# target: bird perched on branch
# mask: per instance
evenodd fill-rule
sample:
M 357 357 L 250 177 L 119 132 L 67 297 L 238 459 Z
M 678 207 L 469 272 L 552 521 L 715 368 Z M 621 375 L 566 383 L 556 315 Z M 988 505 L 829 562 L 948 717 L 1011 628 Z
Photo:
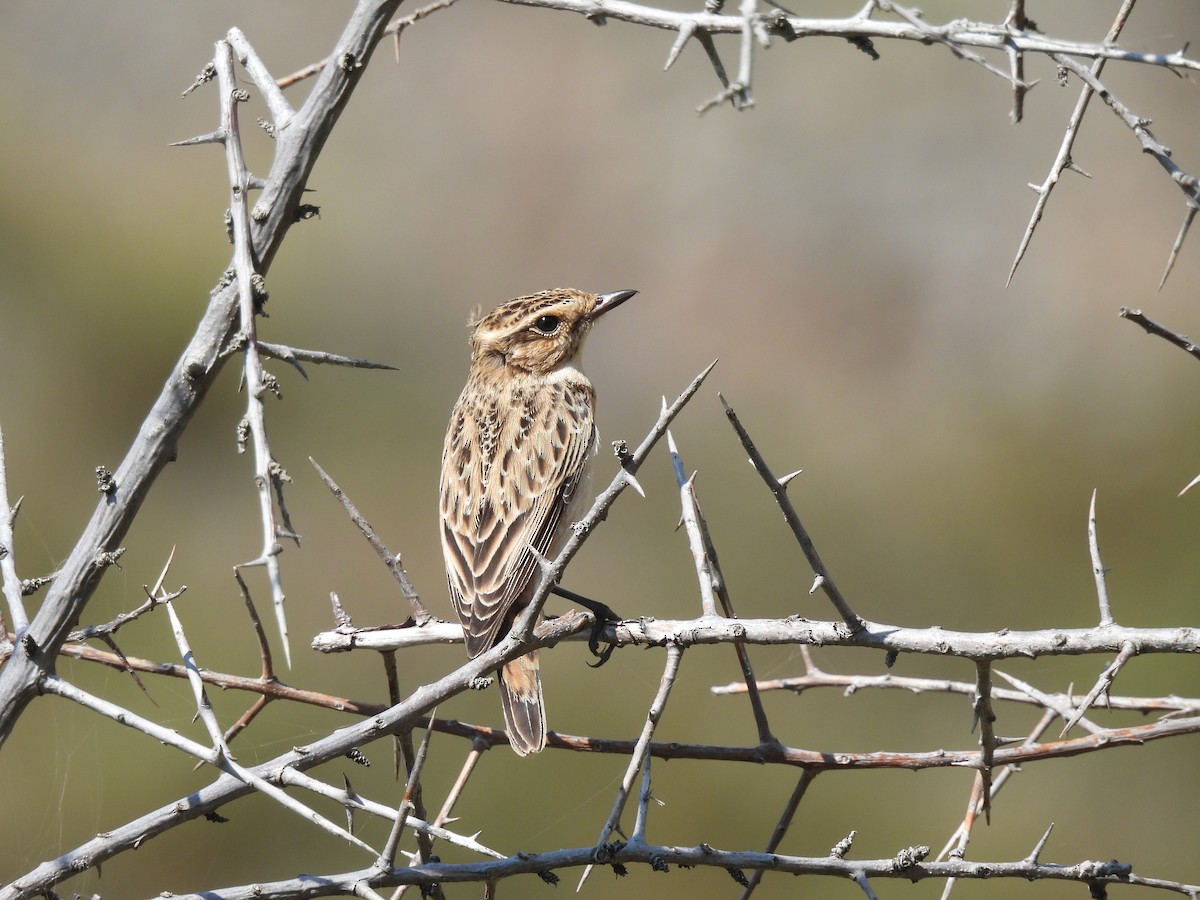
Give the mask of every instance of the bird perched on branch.
M 584 340 L 597 319 L 637 293 L 626 290 L 597 295 L 571 289 L 554 289 L 510 300 L 472 324 L 470 369 L 467 383 L 452 412 L 444 445 L 440 483 L 441 538 L 451 599 L 464 630 L 467 650 L 472 659 L 493 646 L 510 631 L 516 618 L 529 603 L 538 581 L 539 558 L 554 558 L 568 539 L 572 522 L 586 500 L 592 459 L 599 441 L 594 419 L 595 391 L 579 365 Z M 521 756 L 544 749 L 546 737 L 545 711 L 536 650 L 502 666 L 498 683 L 510 745 Z

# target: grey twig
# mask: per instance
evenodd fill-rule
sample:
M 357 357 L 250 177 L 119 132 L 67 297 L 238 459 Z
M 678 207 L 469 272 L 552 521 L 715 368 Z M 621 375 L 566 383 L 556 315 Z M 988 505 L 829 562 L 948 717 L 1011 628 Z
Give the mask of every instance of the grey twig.
M 195 698 L 198 716 L 208 731 L 213 746 L 202 758 L 226 774 L 230 775 L 272 799 L 281 806 L 299 815 L 328 833 L 345 840 L 373 853 L 373 848 L 349 832 L 326 819 L 285 792 L 273 783 L 238 763 L 228 746 L 206 692 L 199 668 L 188 642 L 181 622 L 170 601 L 163 601 L 170 619 L 173 633 L 180 651 Z M 117 720 L 132 727 L 138 727 L 131 721 Z
M 819 773 L 812 769 L 804 769 L 786 804 L 763 852 L 770 854 L 775 852 L 789 829 L 796 811 L 808 788 Z M 762 879 L 763 869 L 755 869 L 749 877 L 747 884 L 737 900 L 748 900 Z
M 7 481 L 7 467 L 3 434 L 0 430 L 0 575 L 3 581 L 3 591 L 14 630 L 18 636 L 28 627 L 29 621 L 24 605 L 22 585 L 17 573 L 15 561 L 14 524 L 20 499 L 16 507 L 10 506 Z M 0 644 L 7 644 L 6 636 L 0 638 Z M 0 663 L 6 654 L 0 651 Z
M 276 133 L 288 127 L 295 116 L 295 112 L 263 62 L 240 29 L 234 27 L 228 31 L 227 40 L 237 55 L 238 62 L 243 66 L 261 92 L 272 117 L 274 129 Z
M 409 604 L 414 622 L 419 626 L 424 626 L 435 621 L 435 617 L 425 608 L 416 589 L 410 579 L 399 554 L 394 554 L 386 547 L 373 528 L 345 493 L 311 456 L 308 461 L 313 465 L 322 481 L 344 508 L 353 523 L 387 567 L 399 586 L 402 593 Z
M 1013 83 L 1015 89 L 1028 89 L 1029 85 L 1016 81 L 1015 76 L 1005 72 L 977 54 L 967 49 L 963 43 L 948 35 L 944 31 L 925 22 L 919 11 L 893 3 L 889 0 L 877 0 L 876 6 L 882 11 L 891 12 L 915 29 L 927 35 L 929 40 L 940 43 L 948 49 L 954 56 L 977 65 L 990 73 Z
M 1200 179 L 1184 170 L 1174 162 L 1169 149 L 1155 138 L 1148 128 L 1149 120 L 1136 115 L 1117 98 L 1111 90 L 1107 89 L 1089 69 L 1070 57 L 1060 54 L 1051 54 L 1051 58 L 1061 66 L 1075 74 L 1103 100 L 1117 117 L 1127 126 L 1137 139 L 1145 153 L 1155 159 L 1168 174 L 1180 190 L 1189 209 L 1200 204 Z M 1171 259 L 1159 287 L 1161 288 L 1178 252 L 1191 220 L 1185 220 L 1184 226 L 1176 240 Z
M 259 351 L 264 354 L 289 363 L 299 371 L 301 375 L 307 379 L 307 374 L 300 362 L 358 368 L 397 371 L 396 367 L 391 365 L 339 354 L 291 347 L 259 340 L 257 344 Z
M 727 583 L 720 566 L 707 522 L 701 510 L 695 487 L 696 472 L 689 478 L 685 478 L 685 471 L 671 432 L 667 431 L 667 440 L 681 494 L 682 520 L 685 526 L 698 578 L 704 616 L 717 615 L 714 596 L 720 600 L 723 615 L 729 618 L 736 618 Z M 756 686 L 756 681 L 745 645 L 734 643 L 735 649 L 757 726 L 760 743 L 767 744 L 775 740 L 770 730 L 767 717 Z
M 1068 122 L 1062 142 L 1048 175 L 1041 185 L 1028 185 L 1037 195 L 1033 211 L 1019 245 L 1006 282 L 1010 284 L 1017 268 L 1025 255 L 1034 232 L 1043 215 L 1051 193 L 1063 171 L 1069 169 L 1085 174 L 1073 162 L 1071 153 L 1079 126 L 1086 111 L 1094 90 L 1091 84 L 1085 83 Z M 1114 44 L 1125 24 L 1136 0 L 1124 0 L 1106 37 L 1104 47 Z M 1097 79 L 1101 73 L 1107 58 L 1102 56 L 1094 60 L 1090 73 Z
M 381 870 L 394 866 L 399 841 L 408 816 L 414 809 L 413 796 L 419 789 L 419 778 L 424 765 L 433 731 L 428 728 L 418 749 L 413 764 L 410 769 L 401 801 L 398 807 L 391 831 L 384 845 L 376 864 Z
M 677 645 L 669 645 L 667 649 L 667 657 L 658 689 L 652 701 L 641 733 L 634 748 L 621 783 L 617 791 L 611 811 L 600 831 L 596 844 L 598 850 L 604 848 L 612 833 L 620 831 L 620 819 L 639 768 L 648 764 L 648 753 L 651 740 L 664 711 L 666 703 L 677 677 L 683 650 Z M 582 887 L 593 867 L 589 865 L 584 868 L 577 890 Z
M 1064 722 L 1070 721 L 1076 710 L 1074 706 L 1074 697 L 1070 694 L 1047 694 L 1024 681 L 997 669 L 995 673 L 1012 685 L 1030 701 L 1041 706 L 1047 711 L 1061 717 Z M 1091 734 L 1097 734 L 1103 731 L 1103 727 L 1083 716 L 1076 719 L 1075 724 L 1080 725 Z M 1011 693 L 993 689 L 993 695 Z
M 863 620 L 862 628 L 850 634 L 843 622 L 814 621 L 795 616 L 779 619 L 707 617 L 679 620 L 658 619 L 647 616 L 598 626 L 597 638 L 621 646 L 664 646 L 672 642 L 686 645 L 744 642 L 748 644 L 860 647 L 896 653 L 913 653 L 990 660 L 1082 655 L 1119 652 L 1126 642 L 1136 644 L 1139 653 L 1200 653 L 1200 627 L 1187 626 L 1146 628 L 1119 626 L 1026 631 L 970 632 L 912 627 Z M 320 633 L 313 638 L 312 648 L 322 652 L 398 649 L 402 647 L 461 642 L 463 633 L 457 624 L 435 622 L 422 628 L 370 628 Z
M 1124 664 L 1140 651 L 1133 641 L 1124 641 L 1117 656 L 1104 671 L 1063 728 L 1061 733 L 1064 737 L 1095 703 L 1100 696 L 1108 692 Z
M 1013 105 L 1010 117 L 1014 125 L 1022 121 L 1025 95 L 1033 85 L 1026 85 L 1024 73 L 1025 53 L 1013 45 L 1006 49 L 1010 64 L 1010 80 L 1013 86 Z M 1003 24 L 1014 34 L 1024 33 L 1030 24 L 1025 14 L 1025 0 L 1012 0 L 1012 4 Z
M 963 859 L 975 824 L 985 805 L 985 797 L 982 791 L 984 780 L 978 771 L 972 782 L 972 787 L 963 819 L 935 859 L 939 861 L 946 859 Z M 1009 764 L 1000 769 L 991 783 L 989 792 L 986 798 L 987 803 L 1000 792 L 1009 779 L 1022 771 L 1018 765 Z M 1025 747 L 1036 743 L 1054 718 L 1054 714 L 1047 710 L 1039 719 L 1024 742 Z M 942 895 L 942 900 L 948 900 L 956 879 L 952 877 L 947 879 Z
M 990 823 L 990 804 L 992 789 L 992 769 L 997 740 L 994 728 L 995 716 L 992 705 L 991 663 L 985 661 L 976 661 L 976 689 L 973 701 L 973 714 L 980 731 L 980 758 L 977 778 L 982 807 L 986 819 Z
M 1106 578 L 1107 570 L 1104 566 L 1099 552 L 1096 518 L 1096 489 L 1092 494 L 1089 508 L 1087 532 L 1092 569 L 1095 581 L 1099 606 L 1099 623 L 1102 627 L 1114 624 L 1109 601 Z
M 786 493 L 786 485 L 794 475 L 779 479 L 774 475 L 730 405 L 719 395 L 727 416 L 743 446 L 749 454 L 751 463 L 772 493 L 820 584 L 821 588 L 832 603 L 851 633 L 860 632 L 864 627 L 864 620 L 854 612 L 835 584 Z
M 177 443 L 223 365 L 219 353 L 236 329 L 237 289 L 230 283 L 218 288 L 189 344 L 172 371 L 113 477 L 116 489 L 102 499 L 65 562 L 27 631 L 31 643 L 50 657 L 57 652 L 102 578 L 106 567 L 95 562 L 102 554 L 116 551 L 159 473 L 174 456 Z M 250 225 L 259 273 L 265 274 L 295 219 L 307 177 L 357 83 L 357 71 L 333 65 L 323 72 L 289 127 L 276 136 L 274 165 L 256 206 L 263 214 Z M 0 672 L 0 745 L 5 741 L 35 693 L 42 671 L 33 654 L 16 651 Z M 368 58 L 400 0 L 360 0 L 332 54 L 337 59 L 349 54 L 359 59 Z
M 1146 53 L 1127 50 L 1109 43 L 1071 41 L 1033 32 L 1014 33 L 1006 24 L 971 21 L 960 18 L 938 25 L 920 19 L 917 26 L 910 22 L 875 19 L 861 11 L 853 16 L 842 18 L 815 18 L 787 15 L 778 20 L 773 16 L 763 16 L 758 24 L 770 34 L 793 40 L 804 38 L 864 39 L 874 41 L 893 40 L 927 44 L 931 42 L 948 42 L 960 51 L 964 48 L 1005 52 L 1011 47 L 1026 53 L 1042 54 L 1059 53 L 1087 59 L 1109 59 L 1126 63 L 1156 66 L 1169 69 L 1200 70 L 1200 61 L 1187 56 L 1185 51 L 1166 53 Z M 742 16 L 723 15 L 716 12 L 683 12 L 622 0 L 500 0 L 506 3 L 575 13 L 590 19 L 600 16 L 641 26 L 677 32 L 689 22 L 695 23 L 696 35 L 742 34 L 747 24 Z M 994 68 L 994 73 L 1008 81 L 1010 75 Z M 871 2 L 865 8 L 883 8 L 882 2 Z
M 278 469 L 268 444 L 263 397 L 274 385 L 263 369 L 257 346 L 257 320 L 263 300 L 260 274 L 253 252 L 247 194 L 250 189 L 250 175 L 243 156 L 237 107 L 247 93 L 236 86 L 232 47 L 227 40 L 217 42 L 215 60 L 220 93 L 221 123 L 230 189 L 230 211 L 234 249 L 234 270 L 239 302 L 239 321 L 243 342 L 243 374 L 247 397 L 247 411 L 244 421 L 253 443 L 256 494 L 259 502 L 263 546 L 258 557 L 242 565 L 266 567 L 286 664 L 290 667 L 291 661 L 279 556 L 283 549 L 279 541 L 281 532 L 272 495 L 273 486 L 281 491 Z
M 398 810 L 387 805 L 359 795 L 347 789 L 334 787 L 294 768 L 288 768 L 281 773 L 280 782 L 285 786 L 294 786 L 330 800 L 348 809 L 359 810 L 389 822 L 396 821 Z M 415 833 L 434 837 L 466 850 L 496 859 L 503 859 L 504 855 L 496 850 L 480 843 L 473 838 L 457 834 L 435 824 L 428 823 L 410 813 L 404 826 Z
M 1184 350 L 1195 358 L 1200 360 L 1200 347 L 1186 336 L 1173 331 L 1146 316 L 1139 310 L 1121 307 L 1119 311 L 1120 317 L 1127 319 L 1143 328 L 1147 333 L 1159 337 Z
M 886 673 L 881 675 L 839 674 L 810 669 L 805 675 L 778 679 L 760 680 L 756 683 L 759 691 L 789 690 L 796 693 L 823 688 L 841 689 L 848 696 L 863 690 L 877 689 L 906 691 L 915 694 L 936 692 L 972 695 L 976 688 L 973 682 L 903 676 Z M 994 673 L 1015 686 L 1015 690 L 992 687 L 992 700 L 1041 706 L 1060 714 L 1065 721 L 1075 711 L 1073 695 L 1066 693 L 1046 693 L 996 668 Z M 1106 699 L 1106 707 L 1147 714 L 1179 715 L 1200 715 L 1200 698 L 1188 698 L 1171 695 L 1163 697 L 1134 697 L 1114 696 Z M 746 691 L 746 685 L 741 681 L 710 688 L 714 695 L 740 694 Z M 1103 729 L 1083 718 L 1079 723 L 1093 732 Z M 801 652 L 808 651 L 808 645 L 801 645 Z

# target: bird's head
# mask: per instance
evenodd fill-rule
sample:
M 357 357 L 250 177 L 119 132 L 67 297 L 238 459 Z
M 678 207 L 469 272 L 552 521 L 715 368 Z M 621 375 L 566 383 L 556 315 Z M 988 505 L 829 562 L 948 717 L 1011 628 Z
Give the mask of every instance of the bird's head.
M 510 300 L 474 322 L 471 340 L 473 365 L 479 364 L 510 368 L 540 374 L 547 374 L 576 358 L 593 323 L 602 315 L 632 297 L 637 291 L 626 290 L 597 295 L 573 289 L 552 289 Z

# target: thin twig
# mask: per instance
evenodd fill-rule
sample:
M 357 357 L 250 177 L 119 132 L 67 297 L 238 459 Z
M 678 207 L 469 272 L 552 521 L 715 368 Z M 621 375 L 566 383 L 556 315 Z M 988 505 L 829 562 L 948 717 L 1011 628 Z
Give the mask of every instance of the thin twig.
M 405 569 L 400 554 L 394 554 L 386 547 L 373 528 L 346 494 L 313 458 L 309 456 L 309 461 L 316 470 L 321 479 L 334 496 L 342 505 L 351 520 L 386 566 L 399 586 L 410 607 L 414 622 L 420 627 L 435 621 L 435 617 L 425 608 Z
M 598 849 L 603 847 L 613 833 L 620 831 L 620 819 L 639 768 L 646 764 L 653 734 L 664 711 L 667 700 L 677 677 L 683 649 L 676 645 L 669 645 L 667 649 L 667 658 L 657 692 L 651 703 L 643 728 L 630 756 L 630 760 L 615 797 L 612 809 L 600 831 L 595 845 Z M 577 890 L 581 889 L 593 867 L 588 864 L 583 871 Z
M 295 115 L 295 111 L 288 102 L 278 85 L 255 50 L 240 29 L 234 27 L 229 30 L 227 37 L 229 43 L 236 52 L 238 61 L 245 69 L 261 92 L 264 100 L 272 116 L 274 129 L 278 131 L 288 127 Z
M 395 822 L 397 815 L 397 809 L 343 789 L 334 787 L 290 766 L 281 773 L 280 782 L 285 786 L 298 787 L 330 800 L 348 809 L 359 810 L 388 822 Z M 495 859 L 505 859 L 505 854 L 480 843 L 473 837 L 457 834 L 435 824 L 427 823 L 421 817 L 409 814 L 405 826 L 415 833 L 444 841 L 454 846 Z
M 1144 153 L 1152 157 L 1172 179 L 1183 195 L 1185 203 L 1189 209 L 1200 205 L 1200 179 L 1182 169 L 1173 159 L 1170 149 L 1157 140 L 1148 129 L 1150 121 L 1132 112 L 1111 90 L 1107 89 L 1091 71 L 1072 58 L 1061 54 L 1051 54 L 1051 58 L 1063 68 L 1071 71 L 1095 92 L 1136 137 Z M 1185 226 L 1176 240 L 1175 256 L 1187 230 Z
M 786 486 L 790 478 L 780 479 L 773 474 L 734 411 L 723 396 L 718 395 L 732 426 L 750 457 L 750 461 L 775 498 L 813 571 L 816 575 L 823 590 L 852 634 L 862 631 L 865 626 L 864 621 L 852 609 L 834 582 L 831 574 L 823 562 L 786 493 Z
M 476 739 L 472 743 L 456 779 L 432 824 L 436 828 L 453 821 L 450 815 L 466 787 L 467 783 L 488 746 L 484 741 Z M 392 895 L 392 900 L 399 900 L 404 894 L 411 884 L 401 884 Z M 426 727 L 436 730 L 438 722 L 430 720 Z M 433 840 L 437 835 L 430 832 L 430 849 L 432 853 Z M 416 865 L 415 859 L 412 865 Z
M 1026 252 L 1036 228 L 1042 217 L 1051 193 L 1063 171 L 1067 169 L 1083 172 L 1074 165 L 1071 152 L 1081 122 L 1089 104 L 1093 91 L 1092 85 L 1085 84 L 1068 121 L 1063 139 L 1049 173 L 1040 186 L 1029 184 L 1037 196 L 1031 216 L 1020 242 L 1005 285 L 1010 284 L 1016 271 Z M 1124 0 L 1105 39 L 1105 46 L 1115 43 L 1126 22 L 1136 0 Z M 1106 58 L 1100 57 L 1095 60 L 1091 68 L 1092 75 L 1097 79 L 1105 66 Z
M 171 623 L 172 631 L 181 654 L 193 692 L 199 718 L 204 725 L 212 742 L 212 749 L 206 753 L 206 761 L 225 773 L 245 783 L 273 800 L 284 808 L 297 814 L 328 833 L 348 841 L 370 852 L 376 853 L 369 845 L 293 798 L 274 784 L 239 764 L 227 745 L 199 673 L 201 669 L 196 662 L 181 622 L 170 600 L 163 603 Z
M 685 470 L 672 434 L 668 429 L 667 440 L 681 494 L 682 520 L 685 525 L 696 569 L 701 595 L 703 614 L 715 616 L 714 591 L 721 604 L 723 614 L 729 618 L 737 618 L 707 522 L 701 509 L 695 487 L 695 473 L 689 478 L 685 478 Z M 756 680 L 746 647 L 736 642 L 734 646 L 757 727 L 760 743 L 775 742 L 756 684 Z
M 842 689 L 847 696 L 862 690 L 873 689 L 903 690 L 914 694 L 933 693 L 949 693 L 972 695 L 977 687 L 972 682 L 902 676 L 887 673 L 878 675 L 828 673 L 811 667 L 805 675 L 779 679 L 758 680 L 756 688 L 761 692 L 783 690 L 801 693 L 807 690 L 826 688 Z M 992 687 L 992 700 L 1036 705 L 1062 713 L 1064 720 L 1075 711 L 1072 694 L 1045 693 L 1002 671 L 994 669 L 994 673 L 1012 683 L 1018 690 Z M 1142 713 L 1177 714 L 1181 712 L 1190 715 L 1200 714 L 1200 698 L 1188 698 L 1172 695 L 1164 697 L 1110 697 L 1106 702 L 1106 707 Z M 740 681 L 711 687 L 711 692 L 716 695 L 740 694 L 746 691 L 746 685 Z M 1085 719 L 1077 723 L 1095 731 L 1103 730 Z M 802 652 L 810 650 L 807 645 L 801 645 Z
M 234 268 L 238 293 L 241 334 L 245 337 L 243 348 L 243 377 L 246 385 L 247 409 L 244 424 L 253 443 L 255 483 L 260 512 L 262 547 L 259 556 L 242 566 L 262 566 L 266 568 L 286 664 L 290 667 L 291 661 L 279 556 L 283 548 L 279 542 L 280 530 L 272 497 L 272 486 L 280 488 L 277 467 L 270 451 L 266 431 L 264 395 L 272 390 L 257 351 L 257 320 L 260 310 L 261 279 L 254 256 L 247 196 L 251 181 L 242 150 L 237 106 L 246 98 L 246 92 L 236 86 L 231 44 L 224 40 L 217 43 L 215 60 L 220 91 L 221 117 L 230 190 L 230 210 L 234 248 Z M 244 439 L 239 439 L 239 448 L 244 445 Z
M 1200 360 L 1200 347 L 1185 335 L 1173 331 L 1146 316 L 1139 310 L 1120 307 L 1119 316 L 1137 324 L 1149 334 L 1159 337 L 1184 350 L 1195 358 Z
M 1102 628 L 1114 624 L 1109 601 L 1106 579 L 1107 570 L 1104 566 L 1099 552 L 1096 518 L 1096 491 L 1094 488 L 1091 498 L 1089 509 L 1087 530 L 1090 556 L 1096 587 L 1099 606 L 1099 623 Z
M 1072 694 L 1047 694 L 1022 680 L 996 669 L 994 673 L 1007 681 L 1033 702 L 1060 717 L 1065 722 L 1069 721 L 1076 712 Z M 1094 735 L 1104 731 L 1103 727 L 1084 716 L 1077 718 L 1075 723 Z M 993 688 L 993 696 L 1005 692 Z
M 385 35 L 390 34 L 397 38 L 410 25 L 441 9 L 448 8 L 457 0 L 435 0 L 435 2 L 419 9 L 409 16 L 394 20 L 380 33 Z M 316 76 L 325 70 L 329 63 L 330 56 L 307 65 L 289 74 L 278 79 L 276 83 L 280 88 L 285 90 L 309 78 Z
M 807 768 L 802 773 L 785 806 L 764 851 L 766 853 L 774 853 L 786 835 L 796 811 L 808 788 L 819 772 Z M 748 900 L 762 879 L 763 870 L 757 868 L 750 876 L 747 884 L 737 900 Z
M 401 834 L 410 811 L 414 811 L 413 798 L 419 790 L 420 773 L 424 765 L 433 731 L 427 729 L 424 737 L 418 749 L 406 783 L 401 801 L 398 807 L 391 831 L 377 861 L 377 866 L 381 868 L 389 868 L 393 866 Z
M 702 530 L 706 531 L 706 524 L 700 511 L 695 488 L 695 472 L 690 478 L 686 477 L 681 458 L 670 429 L 666 436 L 680 494 L 681 504 L 681 522 L 685 528 L 696 572 L 700 594 L 702 615 L 717 616 L 714 587 L 721 577 L 714 561 L 707 551 L 706 542 Z
M 982 780 L 977 772 L 972 781 L 972 788 L 963 820 L 949 838 L 939 854 L 935 857 L 935 861 L 946 859 L 963 859 L 975 824 L 983 807 L 984 798 L 981 793 Z M 991 785 L 989 799 L 994 798 L 1009 780 L 1021 771 L 1019 766 L 1010 764 L 999 769 Z M 1054 714 L 1047 709 L 1039 719 L 1025 740 L 1024 745 L 1031 745 L 1036 743 L 1055 718 Z M 948 880 L 941 899 L 946 900 L 951 892 L 955 880 L 952 876 Z
M 261 664 L 261 677 L 264 682 L 274 679 L 273 660 L 266 634 L 249 590 L 237 567 L 232 570 L 234 577 L 238 584 L 240 594 L 249 617 L 259 647 Z
M 974 718 L 980 729 L 980 746 L 981 750 L 978 774 L 979 791 L 986 820 L 990 823 L 990 805 L 993 759 L 997 741 L 994 729 L 995 715 L 993 711 L 991 697 L 991 664 L 986 661 L 976 661 L 976 689 L 973 705 Z
M 1012 83 L 1014 87 L 1028 88 L 1029 86 L 1017 81 L 1013 74 L 1005 72 L 977 54 L 969 50 L 959 41 L 925 22 L 918 10 L 898 5 L 888 0 L 877 0 L 876 4 L 879 10 L 893 13 L 915 29 L 927 35 L 930 41 L 941 43 L 956 57 L 979 66 L 988 72 Z
M 1074 714 L 1064 726 L 1060 736 L 1065 736 L 1078 721 L 1093 705 L 1100 696 L 1109 690 L 1116 677 L 1126 662 L 1138 654 L 1138 648 L 1132 641 L 1125 641 L 1122 646 L 1117 656 L 1109 666 L 1104 670 L 1094 686 L 1081 703 Z
M 3 580 L 3 591 L 14 630 L 18 636 L 28 628 L 29 621 L 24 605 L 21 583 L 16 571 L 13 527 L 16 515 L 16 509 L 10 506 L 7 481 L 7 465 L 3 434 L 0 429 L 0 574 Z
M 397 367 L 387 364 L 350 356 L 321 351 L 302 349 L 258 340 L 258 348 L 261 353 L 291 364 L 307 379 L 307 374 L 300 362 L 365 369 L 398 371 Z

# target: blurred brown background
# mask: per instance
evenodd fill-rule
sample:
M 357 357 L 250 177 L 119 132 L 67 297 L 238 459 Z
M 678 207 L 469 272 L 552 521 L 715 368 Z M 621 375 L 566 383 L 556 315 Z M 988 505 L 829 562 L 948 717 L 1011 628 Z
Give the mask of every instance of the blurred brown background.
M 1084 532 L 1088 498 L 1098 488 L 1101 543 L 1117 620 L 1128 625 L 1196 624 L 1200 495 L 1175 496 L 1200 469 L 1196 362 L 1116 317 L 1125 304 L 1195 334 L 1200 251 L 1192 238 L 1164 291 L 1154 292 L 1184 210 L 1179 192 L 1106 107 L 1094 100 L 1074 155 L 1093 181 L 1067 174 L 1011 287 L 1003 284 L 1018 241 L 1078 93 L 1035 59 L 1024 124 L 1011 126 L 1007 84 L 938 47 L 879 42 L 877 63 L 839 39 L 780 43 L 757 55 L 753 111 L 693 111 L 720 87 L 697 45 L 662 74 L 672 35 L 613 22 L 599 30 L 578 16 L 476 1 L 439 13 L 405 33 L 397 63 L 383 44 L 309 181 L 322 217 L 293 228 L 270 273 L 265 339 L 390 361 L 398 373 L 310 369 L 311 382 L 274 363 L 286 400 L 268 407 L 273 452 L 294 477 L 287 502 L 305 543 L 283 557 L 295 662 L 287 681 L 378 703 L 386 697 L 379 662 L 365 655 L 317 656 L 306 645 L 331 623 L 328 594 L 336 590 L 358 625 L 402 620 L 399 592 L 308 467 L 311 454 L 337 479 L 403 560 L 431 608 L 449 616 L 435 526 L 435 487 L 445 418 L 467 373 L 466 320 L 472 308 L 552 285 L 642 291 L 589 341 L 604 438 L 641 440 L 660 404 L 716 356 L 722 362 L 676 426 L 741 615 L 830 617 L 801 556 L 720 412 L 716 391 L 729 398 L 778 472 L 804 467 L 790 492 L 847 597 L 873 621 L 974 630 L 1090 625 L 1098 618 Z M 221 219 L 228 196 L 220 151 L 166 146 L 216 126 L 215 91 L 178 98 L 230 25 L 240 26 L 277 76 L 325 56 L 341 29 L 349 3 L 47 4 L 9 1 L 1 14 L 0 401 L 12 497 L 26 495 L 15 538 L 22 577 L 50 573 L 65 556 L 97 500 L 93 467 L 117 464 L 230 258 Z M 169 586 L 188 585 L 180 610 L 202 665 L 254 675 L 258 660 L 230 572 L 260 545 L 250 460 L 234 451 L 243 402 L 231 364 L 187 434 L 84 618 L 98 623 L 136 605 L 176 545 Z M 1200 882 L 1194 738 L 1025 767 L 969 847 L 970 859 L 1021 859 L 1053 820 L 1046 861 L 1122 858 L 1146 875 Z M 0 882 L 209 781 L 186 760 L 58 700 L 33 705 L 0 757 Z M 189 824 L 62 887 L 125 898 L 358 868 L 371 860 L 259 799 L 224 808 L 230 825 Z M 501 749 L 485 756 L 455 826 L 508 853 L 594 842 L 626 761 L 551 752 L 525 762 Z M 573 564 L 566 583 L 633 616 L 687 617 L 699 608 L 668 459 L 660 452 L 642 471 L 648 499 L 627 495 Z M 875 858 L 921 842 L 939 849 L 963 815 L 971 772 L 827 774 L 814 783 L 781 852 L 819 856 L 855 828 L 854 856 Z M 827 751 L 975 746 L 966 698 L 830 694 L 768 697 L 775 733 L 788 744 Z M 762 847 L 799 773 L 780 768 L 657 762 L 651 841 Z M 551 727 L 575 734 L 634 737 L 659 679 L 662 653 L 627 649 L 594 672 L 582 645 L 568 645 L 544 660 Z M 659 738 L 752 744 L 754 728 L 745 700 L 708 693 L 737 676 L 729 647 L 690 650 Z M 1195 77 L 1110 62 L 1104 79 L 1192 172 L 1200 172 L 1200 100 Z M 154 706 L 121 674 L 65 662 L 61 670 L 84 686 L 201 739 L 186 684 L 150 679 Z M 596 871 L 585 896 L 734 896 L 725 872 L 633 870 L 623 882 Z M 237 746 L 245 762 L 268 758 L 350 719 L 277 703 Z M 1200 9 L 1189 3 L 1143 2 L 1121 40 L 1130 49 L 1169 52 L 1200 36 Z M 1193 660 L 1141 658 L 1120 677 L 1120 693 L 1197 695 L 1200 683 Z M 1029 8 L 1044 32 L 1086 41 L 1102 39 L 1117 3 L 1055 2 Z M 1095 657 L 1003 666 L 1047 691 L 1089 687 L 1107 660 Z M 175 659 L 165 617 L 151 616 L 120 634 L 128 655 Z M 437 809 L 468 747 L 435 735 L 425 797 Z M 461 647 L 402 653 L 404 688 L 431 680 L 461 661 Z M 758 896 L 861 897 L 854 884 L 773 876 Z M 368 746 L 373 768 L 342 767 L 361 791 L 395 803 L 387 745 Z M 970 883 L 956 888 L 962 897 L 1076 896 L 1079 886 Z M 1003 19 L 1006 2 L 924 3 L 927 18 Z M 439 715 L 497 724 L 495 692 L 456 698 Z M 970 663 L 902 657 L 892 671 L 971 680 Z M 829 671 L 884 672 L 881 654 L 819 652 Z M 799 673 L 797 651 L 753 649 L 760 678 Z M 1037 716 L 1002 705 L 997 732 L 1021 736 Z M 939 897 L 941 884 L 876 883 L 890 897 Z M 851 15 L 860 2 L 801 3 L 802 15 Z M 251 698 L 215 694 L 221 721 L 232 723 Z M 258 133 L 247 141 L 252 165 L 265 174 L 272 148 Z M 549 890 L 525 877 L 501 888 L 506 897 Z M 248 572 L 260 605 L 269 599 L 260 571 Z M 387 828 L 371 821 L 362 834 L 378 844 Z M 719 42 L 728 67 L 737 63 L 732 40 Z

